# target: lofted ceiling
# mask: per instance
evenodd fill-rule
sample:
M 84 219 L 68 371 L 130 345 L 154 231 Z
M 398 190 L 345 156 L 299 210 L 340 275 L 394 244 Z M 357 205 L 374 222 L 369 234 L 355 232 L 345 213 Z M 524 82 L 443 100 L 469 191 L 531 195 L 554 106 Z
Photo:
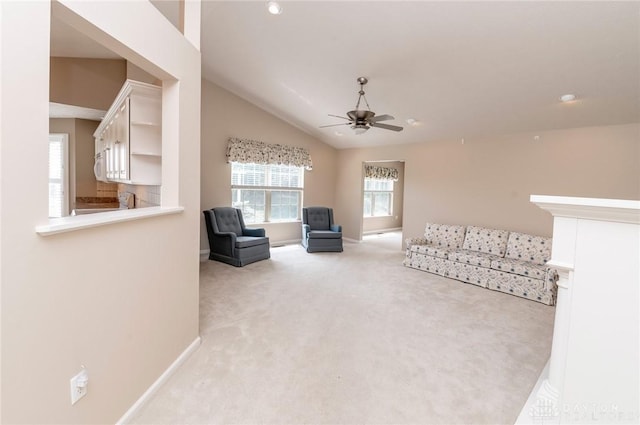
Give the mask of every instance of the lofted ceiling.
M 640 2 L 556 2 L 334 1 L 280 1 L 284 11 L 279 15 L 268 14 L 265 1 L 235 1 L 202 1 L 202 29 L 203 77 L 221 86 L 336 148 L 402 144 L 578 127 L 640 122 Z M 395 120 L 384 122 L 405 127 L 400 133 L 374 128 L 358 136 L 347 126 L 322 128 L 318 126 L 345 122 L 327 114 L 344 115 L 355 107 L 359 87 L 355 79 L 367 76 L 366 97 L 373 112 L 395 116 Z M 116 56 L 53 17 L 52 22 L 52 56 L 107 57 Z M 178 1 L 157 1 L 152 3 L 176 25 Z M 561 104 L 560 95 L 574 93 L 578 100 Z M 405 122 L 411 117 L 419 122 L 415 127 Z
M 640 2 L 559 2 L 293 1 L 280 1 L 284 11 L 279 15 L 267 14 L 266 1 L 215 1 L 202 4 L 203 76 L 337 148 L 396 144 L 598 125 L 640 122 Z M 384 122 L 405 127 L 401 133 L 373 128 L 358 136 L 347 126 L 318 129 L 322 125 L 344 122 L 327 114 L 343 115 L 356 106 L 359 75 L 370 79 L 364 90 L 373 112 L 392 115 L 397 119 Z M 569 92 L 579 97 L 570 104 L 562 104 L 558 97 Z M 406 119 L 418 119 L 419 126 L 408 126 Z

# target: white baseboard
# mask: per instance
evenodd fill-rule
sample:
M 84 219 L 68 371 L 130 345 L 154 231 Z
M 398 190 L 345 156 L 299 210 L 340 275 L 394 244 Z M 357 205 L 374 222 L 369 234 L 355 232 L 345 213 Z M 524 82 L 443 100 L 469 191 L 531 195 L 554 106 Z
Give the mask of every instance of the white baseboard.
M 363 235 L 368 235 L 381 233 L 385 233 L 392 232 L 401 231 L 402 229 L 401 227 L 397 227 L 395 228 L 389 228 L 372 230 L 364 232 L 363 231 Z
M 199 256 L 200 262 L 205 262 L 209 259 L 210 249 L 203 249 L 205 250 L 200 250 L 200 258 Z
M 202 340 L 199 335 L 162 374 L 128 410 L 116 423 L 116 425 L 123 425 L 128 423 L 135 415 L 150 399 L 158 390 L 177 370 L 186 360 L 199 346 Z
M 288 240 L 271 242 L 270 245 L 272 247 L 277 247 L 287 245 L 296 245 L 301 244 L 301 239 L 296 239 L 292 240 Z
M 343 241 L 346 241 L 359 244 L 359 243 L 363 242 L 361 240 L 351 239 L 352 238 L 347 238 L 343 236 Z

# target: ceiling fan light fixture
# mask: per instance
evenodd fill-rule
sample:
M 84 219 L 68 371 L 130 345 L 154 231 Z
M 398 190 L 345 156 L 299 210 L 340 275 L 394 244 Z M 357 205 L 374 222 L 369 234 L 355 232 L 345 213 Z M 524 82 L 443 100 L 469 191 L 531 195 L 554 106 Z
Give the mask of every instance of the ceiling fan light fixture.
M 274 1 L 268 1 L 267 4 L 267 9 L 270 14 L 274 15 L 278 15 L 282 13 L 282 7 L 278 2 Z
M 420 126 L 422 122 L 414 118 L 408 118 L 406 121 L 408 124 L 414 127 Z
M 358 124 L 351 127 L 353 128 L 356 135 L 359 135 L 364 133 L 370 128 L 366 125 L 362 124 Z

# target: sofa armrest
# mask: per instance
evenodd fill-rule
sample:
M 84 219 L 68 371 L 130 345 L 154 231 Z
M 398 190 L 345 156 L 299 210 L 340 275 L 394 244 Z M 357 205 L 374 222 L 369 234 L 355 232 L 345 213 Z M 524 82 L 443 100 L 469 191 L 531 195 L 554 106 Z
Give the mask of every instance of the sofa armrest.
M 544 285 L 546 290 L 551 291 L 553 290 L 555 293 L 555 287 L 556 287 L 559 276 L 557 270 L 553 268 L 549 267 L 547 267 L 545 275 Z
M 427 242 L 425 238 L 407 238 L 405 241 L 407 251 L 408 250 L 414 245 L 425 245 Z
M 264 228 L 245 228 L 243 231 L 243 235 L 245 236 L 260 237 L 265 237 L 266 233 Z
M 335 225 L 331 225 L 331 231 L 336 232 L 341 232 L 342 230 L 342 229 L 341 225 L 337 225 L 333 224 Z

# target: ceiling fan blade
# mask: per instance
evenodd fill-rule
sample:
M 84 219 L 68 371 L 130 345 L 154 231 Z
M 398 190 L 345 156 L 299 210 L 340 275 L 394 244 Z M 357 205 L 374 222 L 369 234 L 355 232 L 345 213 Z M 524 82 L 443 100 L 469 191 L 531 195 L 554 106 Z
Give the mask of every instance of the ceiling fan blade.
M 392 125 L 384 124 L 379 124 L 374 122 L 370 122 L 369 126 L 380 128 L 394 131 L 398 132 L 403 130 L 403 127 L 396 126 Z
M 330 114 L 328 114 L 328 116 L 335 117 L 343 119 L 350 120 L 349 118 L 336 115 Z
M 394 117 L 386 114 L 378 116 L 375 116 L 368 121 L 372 123 L 373 123 L 381 121 L 391 120 L 395 119 Z
M 346 125 L 351 125 L 350 121 L 349 123 L 344 123 L 329 125 L 320 126 L 319 128 L 323 128 L 330 127 Z

